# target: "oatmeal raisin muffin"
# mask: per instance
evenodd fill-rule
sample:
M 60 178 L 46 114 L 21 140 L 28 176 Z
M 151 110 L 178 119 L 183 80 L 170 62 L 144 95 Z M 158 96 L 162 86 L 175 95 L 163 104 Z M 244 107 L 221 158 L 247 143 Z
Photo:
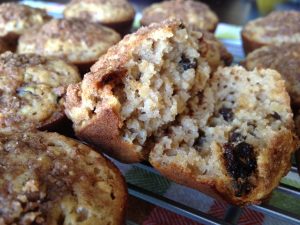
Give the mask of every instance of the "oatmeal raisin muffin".
M 294 43 L 288 43 L 286 44 L 267 46 L 257 49 L 249 54 L 246 59 L 242 64 L 246 69 L 251 70 L 255 68 L 269 68 L 277 70 L 282 76 L 286 83 L 287 90 L 290 94 L 292 106 L 295 108 L 300 108 L 300 44 Z
M 291 154 L 297 149 L 297 139 L 293 131 L 294 127 L 293 116 L 290 106 L 290 100 L 283 81 L 279 73 L 273 70 L 259 70 L 247 71 L 241 67 L 234 67 L 220 68 L 209 81 L 201 97 L 196 96 L 187 102 L 189 106 L 169 127 L 167 131 L 156 137 L 157 142 L 150 154 L 150 163 L 164 175 L 177 182 L 197 189 L 215 197 L 221 197 L 232 203 L 240 205 L 259 203 L 270 194 L 273 189 L 278 185 L 280 180 L 290 169 Z
M 34 53 L 48 57 L 53 56 L 65 59 L 69 62 L 78 66 L 80 70 L 84 72 L 88 68 L 103 54 L 114 44 L 120 40 L 120 35 L 111 29 L 98 24 L 91 23 L 86 21 L 59 19 L 54 19 L 33 31 L 26 33 L 20 37 L 18 48 L 18 53 Z
M 29 29 L 30 29 L 36 26 L 40 26 L 52 18 L 43 10 L 16 3 L 0 3 L 0 36 L 9 46 L 11 50 L 16 50 L 17 43 L 19 36 Z
M 9 132 L 12 130 L 24 130 L 33 128 L 46 129 L 54 128 L 64 118 L 63 97 L 65 93 L 67 84 L 76 83 L 80 81 L 80 76 L 76 68 L 68 64 L 61 60 L 55 59 L 47 59 L 40 56 L 29 54 L 16 54 L 7 52 L 0 55 L 0 91 L 1 95 L 0 100 L 0 128 L 1 132 Z
M 68 87 L 65 106 L 67 115 L 73 122 L 75 131 L 78 137 L 88 142 L 99 146 L 107 153 L 124 162 L 138 162 L 146 158 L 155 141 L 156 133 L 167 130 L 169 125 L 175 121 L 177 117 L 186 110 L 186 102 L 194 96 L 200 94 L 210 74 L 210 67 L 199 51 L 202 34 L 188 30 L 179 20 L 169 20 L 159 24 L 154 24 L 140 29 L 135 33 L 127 36 L 118 44 L 113 47 L 91 67 L 91 72 L 86 74 L 82 82 Z
M 37 132 L 31 132 L 29 133 L 18 133 L 10 135 L 6 135 L 0 134 L 0 157 L 1 161 L 0 172 L 0 205 L 1 211 L 0 224 L 7 225 L 20 224 L 42 224 L 46 225 L 61 224 L 76 225 L 80 224 L 91 225 L 123 225 L 125 206 L 127 199 L 127 194 L 126 185 L 122 176 L 119 171 L 111 162 L 101 155 L 95 152 L 90 148 L 78 142 L 55 133 Z
M 300 12 L 296 11 L 276 11 L 271 13 L 265 17 L 254 20 L 245 25 L 242 31 L 241 35 L 242 37 L 244 50 L 247 54 L 252 51 L 260 47 L 267 45 L 279 44 L 286 43 L 300 43 Z
M 64 17 L 68 19 L 75 19 L 86 20 L 91 22 L 100 23 L 113 29 L 119 32 L 122 36 L 130 32 L 135 15 L 135 11 L 132 5 L 126 0 L 72 0 L 68 5 L 67 3 L 64 13 Z
M 141 21 L 141 25 L 146 26 L 154 22 L 160 22 L 166 19 L 175 18 L 180 19 L 186 24 L 190 25 L 194 29 L 198 30 L 199 29 L 208 30 L 206 31 L 214 32 L 217 26 L 218 22 L 218 18 L 216 14 L 205 4 L 198 1 L 190 0 L 174 0 L 170 1 L 164 1 L 159 3 L 155 3 L 150 6 L 143 11 L 143 15 Z

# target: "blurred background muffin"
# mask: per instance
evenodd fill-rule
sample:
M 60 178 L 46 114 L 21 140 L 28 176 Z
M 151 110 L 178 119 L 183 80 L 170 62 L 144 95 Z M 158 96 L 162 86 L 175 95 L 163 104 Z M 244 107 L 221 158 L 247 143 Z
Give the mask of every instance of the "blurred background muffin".
M 0 132 L 9 132 L 12 130 L 25 130 L 34 128 L 45 129 L 53 129 L 62 122 L 64 118 L 63 98 L 68 84 L 76 83 L 80 81 L 80 76 L 76 68 L 59 59 L 49 59 L 41 56 L 30 54 L 19 54 L 7 52 L 0 55 L 0 91 L 1 95 L 0 102 Z
M 100 23 L 109 27 L 119 32 L 122 36 L 130 32 L 131 27 L 134 20 L 135 15 L 135 11 L 132 5 L 126 0 L 72 0 L 66 7 L 64 11 L 64 17 L 68 19 L 75 19 L 86 20 L 92 22 Z
M 85 21 L 61 19 L 54 19 L 33 31 L 35 32 L 28 32 L 21 36 L 19 42 L 17 51 L 20 53 L 34 53 L 48 57 L 51 56 L 62 58 L 77 66 L 82 73 L 86 72 L 93 63 L 113 45 L 120 40 L 120 35 L 115 31 L 100 24 L 92 23 Z
M 165 1 L 160 3 L 156 3 L 151 5 L 145 9 L 144 8 L 143 15 L 141 21 L 141 25 L 146 26 L 154 22 L 160 22 L 166 19 L 173 18 L 181 19 L 185 24 L 189 24 L 192 28 L 197 30 L 201 29 L 209 31 L 214 32 L 217 26 L 218 22 L 218 18 L 216 14 L 205 4 L 198 1 L 188 0 L 174 0 L 170 1 Z
M 299 43 L 285 43 L 287 44 L 265 46 L 261 48 L 255 50 L 249 54 L 246 59 L 242 64 L 249 70 L 253 70 L 255 68 L 269 68 L 277 70 L 282 76 L 286 83 L 285 83 L 288 91 L 290 95 L 293 108 L 300 108 L 300 47 Z
M 243 29 L 241 34 L 243 43 L 244 50 L 246 54 L 260 47 L 267 45 L 277 44 L 284 43 L 296 43 L 300 44 L 300 12 L 296 11 L 275 11 L 264 17 L 248 22 Z
M 36 26 L 40 26 L 46 22 L 51 18 L 44 10 L 35 8 L 16 3 L 2 3 L 0 6 L 0 37 L 9 45 L 10 49 L 14 51 L 16 47 L 19 36 L 27 30 Z

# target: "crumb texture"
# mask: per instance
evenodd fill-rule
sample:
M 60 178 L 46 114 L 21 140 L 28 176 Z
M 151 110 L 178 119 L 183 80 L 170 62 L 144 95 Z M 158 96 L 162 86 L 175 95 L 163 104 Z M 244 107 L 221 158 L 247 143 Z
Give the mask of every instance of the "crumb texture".
M 114 166 L 109 161 L 86 146 L 67 138 L 54 133 L 41 133 L 36 133 L 16 134 L 8 136 L 0 135 L 0 178 L 0 223 L 4 225 L 11 225 L 15 224 L 26 225 L 34 224 L 59 225 L 65 224 L 74 225 L 82 224 L 91 225 L 117 225 L 122 223 L 126 198 L 126 191 L 122 176 Z
M 126 36 L 119 44 L 115 46 L 91 68 L 91 73 L 86 75 L 82 83 L 78 85 L 69 87 L 67 97 L 66 112 L 75 124 L 75 130 L 80 131 L 91 125 L 101 127 L 101 124 L 95 124 L 93 120 L 106 112 L 106 108 L 110 108 L 112 114 L 116 116 L 116 130 L 119 141 L 130 144 L 134 150 L 140 152 L 145 146 L 149 146 L 158 131 L 165 129 L 171 123 L 185 110 L 187 101 L 201 92 L 210 74 L 210 68 L 200 53 L 198 41 L 202 41 L 202 34 L 197 32 L 190 32 L 178 21 L 171 20 L 160 24 L 156 24 L 141 29 L 135 34 Z M 103 143 L 101 137 L 96 140 Z
M 241 67 L 221 68 L 213 75 L 201 97 L 192 99 L 187 103 L 190 105 L 169 129 L 167 133 L 162 134 L 150 155 L 150 162 L 159 170 L 168 176 L 180 182 L 197 188 L 202 184 L 206 184 L 214 188 L 226 199 L 236 204 L 246 204 L 258 202 L 269 194 L 278 184 L 282 176 L 284 176 L 290 167 L 290 158 L 295 149 L 297 144 L 293 130 L 293 123 L 289 97 L 285 89 L 284 82 L 281 78 L 280 74 L 272 70 L 259 70 L 247 71 Z
M 246 69 L 251 70 L 255 68 L 268 68 L 276 70 L 281 74 L 286 83 L 285 83 L 288 91 L 291 97 L 292 105 L 298 108 L 300 105 L 300 45 L 295 43 L 288 43 L 284 44 L 268 46 L 263 47 L 252 52 L 248 55 L 246 59 L 243 63 Z

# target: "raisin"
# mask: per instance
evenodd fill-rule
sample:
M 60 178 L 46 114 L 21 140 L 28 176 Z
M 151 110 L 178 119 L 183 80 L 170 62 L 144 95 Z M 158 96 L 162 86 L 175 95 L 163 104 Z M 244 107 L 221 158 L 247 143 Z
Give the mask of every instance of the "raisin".
M 203 130 L 199 129 L 198 131 L 199 135 L 195 140 L 193 147 L 197 148 L 196 149 L 196 150 L 200 150 L 199 147 L 201 147 L 205 141 L 205 132 Z
M 276 112 L 274 112 L 270 115 L 276 120 L 281 120 L 281 116 Z
M 193 59 L 191 62 L 187 57 L 186 59 L 185 55 L 182 55 L 181 61 L 179 63 L 182 67 L 184 71 L 188 70 L 189 69 L 193 69 L 191 68 L 195 69 L 197 67 L 197 63 L 196 59 Z
M 229 137 L 229 142 L 239 142 L 244 141 L 245 137 L 242 136 L 241 133 L 237 132 L 232 132 Z
M 223 145 L 225 162 L 227 171 L 234 180 L 233 183 L 233 187 L 237 196 L 243 195 L 247 193 L 251 190 L 251 185 L 248 180 L 248 177 L 256 170 L 257 164 L 253 146 L 243 141 L 235 145 L 229 142 Z
M 223 116 L 224 120 L 228 122 L 233 120 L 234 113 L 233 115 L 232 109 L 224 107 L 222 107 L 221 109 L 220 107 L 219 113 Z

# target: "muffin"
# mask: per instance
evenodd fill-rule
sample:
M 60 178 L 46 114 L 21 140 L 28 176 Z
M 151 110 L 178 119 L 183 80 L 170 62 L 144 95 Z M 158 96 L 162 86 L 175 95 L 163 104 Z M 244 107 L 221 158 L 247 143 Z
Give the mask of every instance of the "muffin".
M 157 142 L 150 154 L 150 163 L 165 176 L 177 182 L 199 190 L 218 198 L 222 198 L 234 204 L 243 205 L 259 203 L 268 196 L 275 187 L 279 184 L 280 180 L 290 169 L 291 156 L 297 147 L 298 141 L 293 131 L 294 127 L 293 116 L 290 106 L 290 100 L 283 81 L 279 73 L 273 70 L 259 70 L 247 71 L 241 67 L 234 67 L 220 68 L 208 82 L 202 96 L 190 100 L 185 112 L 170 126 L 167 131 L 156 137 Z
M 216 14 L 205 4 L 198 1 L 188 0 L 174 0 L 172 1 L 164 1 L 159 3 L 155 3 L 146 8 L 143 12 L 141 21 L 141 25 L 146 26 L 154 22 L 160 22 L 166 19 L 175 18 L 180 19 L 186 24 L 190 25 L 194 29 L 198 30 L 199 29 L 208 30 L 206 31 L 214 32 L 217 26 L 218 22 L 218 18 Z
M 71 2 L 67 4 L 63 13 L 65 18 L 70 19 L 76 19 L 85 20 L 96 23 L 100 23 L 113 29 L 120 33 L 123 36 L 128 33 L 129 33 L 133 23 L 135 15 L 135 11 L 132 5 L 126 0 L 71 0 Z
M 153 24 L 148 27 L 143 27 L 133 34 L 125 36 L 123 40 L 113 47 L 91 67 L 91 72 L 86 74 L 82 82 L 68 87 L 66 98 L 66 114 L 73 122 L 74 130 L 78 137 L 89 143 L 99 146 L 108 154 L 124 162 L 136 162 L 146 159 L 148 154 L 154 143 L 156 133 L 166 130 L 187 107 L 185 103 L 193 96 L 200 94 L 210 74 L 210 67 L 199 51 L 202 33 L 192 32 L 179 21 L 175 20 L 169 20 L 159 24 Z
M 250 52 L 258 48 L 266 45 L 270 45 L 286 43 L 300 43 L 300 12 L 294 11 L 276 11 L 271 13 L 265 17 L 254 20 L 247 23 L 243 29 L 241 35 L 243 42 L 244 51 L 248 54 Z
M 277 70 L 282 76 L 286 83 L 287 90 L 290 94 L 292 106 L 295 108 L 300 108 L 300 44 L 292 43 L 286 43 L 286 44 L 267 46 L 257 49 L 249 54 L 245 60 L 242 64 L 246 69 L 251 70 L 255 68 L 269 68 Z
M 34 31 L 27 32 L 20 37 L 18 47 L 18 53 L 35 53 L 47 57 L 52 56 L 64 59 L 78 67 L 80 71 L 84 72 L 103 54 L 107 51 L 109 47 L 116 43 L 120 40 L 120 35 L 111 29 L 98 24 L 91 23 L 86 21 L 59 19 L 55 19 L 50 21 Z
M 19 36 L 32 27 L 39 26 L 50 20 L 51 17 L 43 10 L 16 3 L 0 3 L 0 36 L 8 45 L 13 52 L 16 48 Z
M 203 30 L 199 30 L 202 34 L 201 40 L 199 41 L 200 49 L 199 51 L 201 56 L 205 58 L 208 63 L 213 71 L 214 71 L 220 66 L 228 66 L 232 63 L 233 59 L 233 56 L 229 53 L 225 47 L 222 42 L 221 42 L 211 33 L 207 31 Z
M 0 173 L 0 205 L 1 211 L 0 224 L 43 224 L 47 225 L 58 224 L 64 224 L 75 225 L 79 224 L 92 225 L 120 225 L 124 223 L 125 206 L 127 199 L 127 194 L 126 185 L 122 176 L 116 167 L 108 160 L 88 147 L 73 140 L 55 133 L 37 132 L 30 132 L 28 133 L 18 133 L 10 135 L 6 135 L 0 134 L 0 156 L 1 160 Z
M 63 97 L 65 93 L 67 84 L 76 83 L 80 81 L 80 76 L 76 68 L 68 64 L 61 60 L 55 59 L 47 59 L 41 56 L 29 54 L 16 54 L 7 52 L 0 55 L 0 91 L 1 95 L 0 100 L 0 132 L 10 132 L 16 130 L 22 130 L 38 128 L 39 129 L 49 129 L 55 127 L 65 118 L 63 104 Z

